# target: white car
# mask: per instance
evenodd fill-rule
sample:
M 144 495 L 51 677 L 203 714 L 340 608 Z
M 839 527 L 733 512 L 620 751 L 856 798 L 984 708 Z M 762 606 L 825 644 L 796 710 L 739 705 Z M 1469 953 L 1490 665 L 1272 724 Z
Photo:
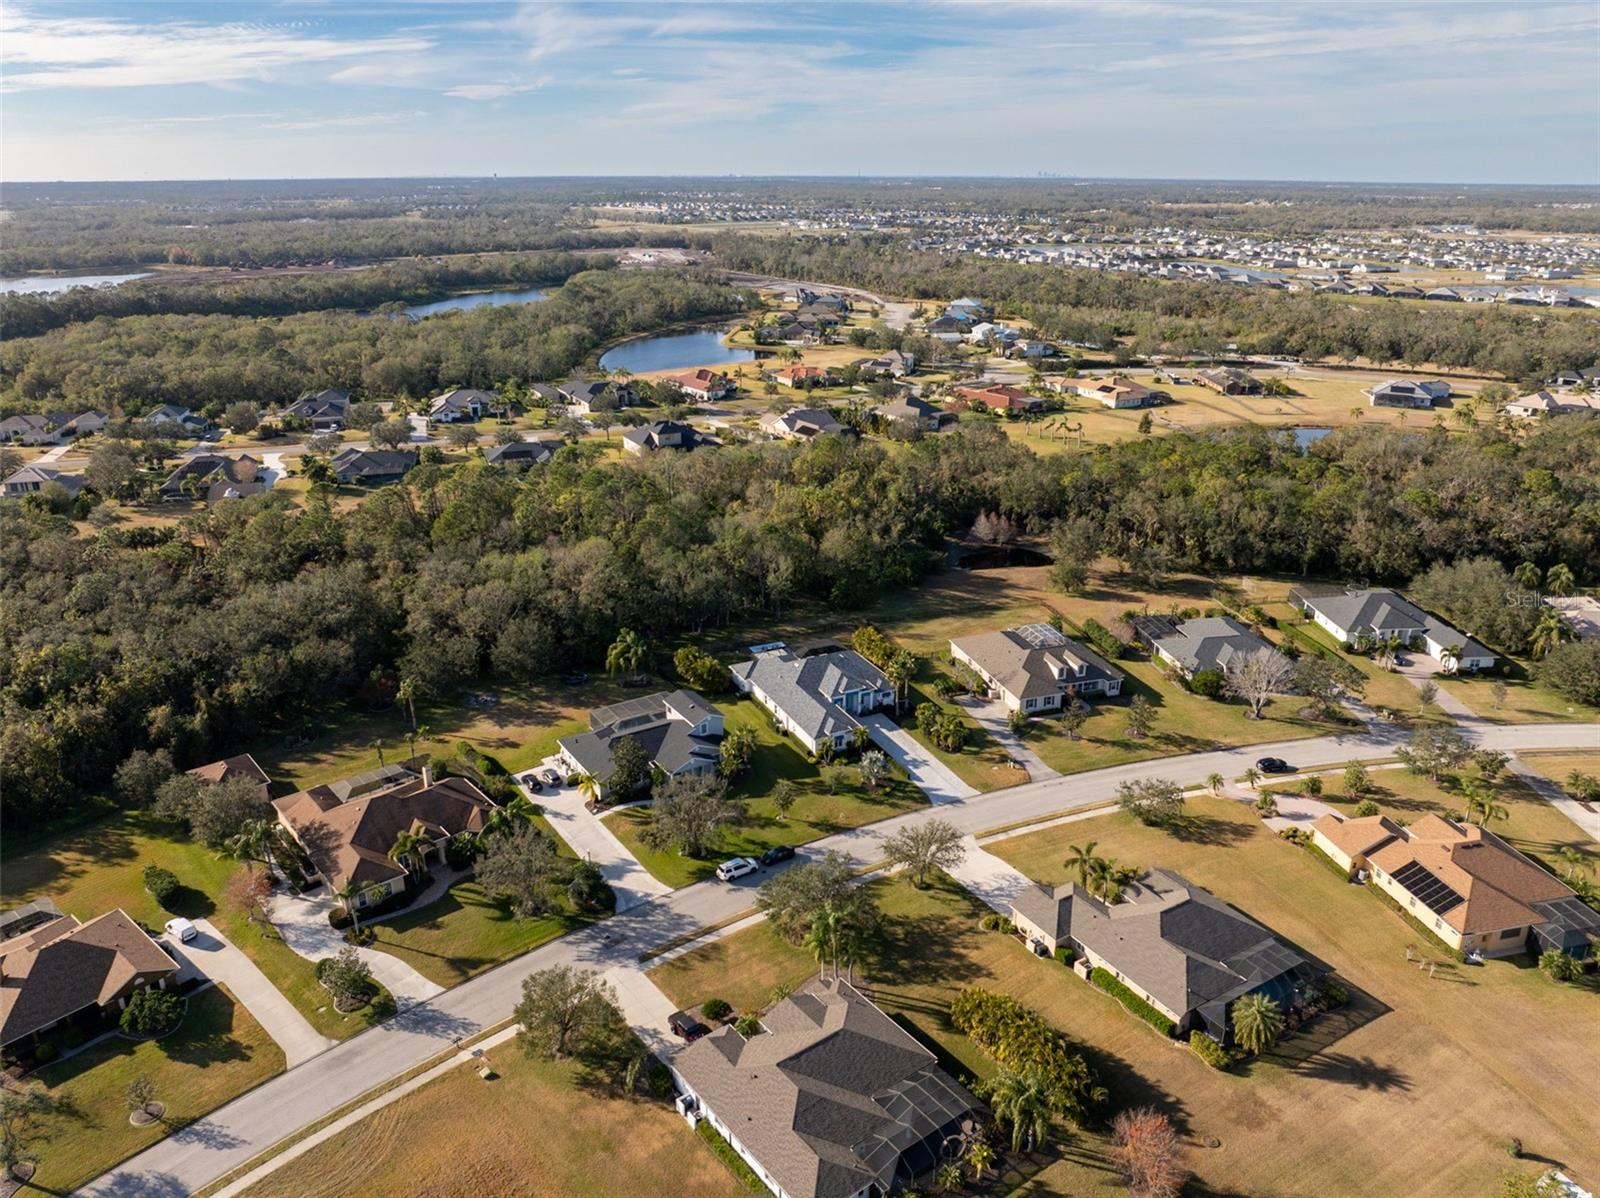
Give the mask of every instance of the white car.
M 196 938 L 198 934 L 198 929 L 189 919 L 178 917 L 168 921 L 165 925 L 165 933 L 175 938 L 180 942 L 187 942 Z
M 719 880 L 729 882 L 755 872 L 759 869 L 758 863 L 749 857 L 737 857 L 725 862 L 718 866 L 716 873 Z

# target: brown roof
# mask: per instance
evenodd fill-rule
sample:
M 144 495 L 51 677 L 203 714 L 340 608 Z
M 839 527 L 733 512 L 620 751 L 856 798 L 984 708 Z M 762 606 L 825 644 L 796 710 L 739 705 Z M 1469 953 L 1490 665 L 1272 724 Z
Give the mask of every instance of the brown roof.
M 189 775 L 205 782 L 217 784 L 238 776 L 249 776 L 264 787 L 270 785 L 270 778 L 251 755 L 247 753 L 213 762 L 187 771 Z
M 304 847 L 319 871 L 334 888 L 350 881 L 363 886 L 390 880 L 406 872 L 388 856 L 400 831 L 419 832 L 434 838 L 482 830 L 493 804 L 471 781 L 450 776 L 429 784 L 412 776 L 406 781 L 341 801 L 334 785 L 316 787 L 275 800 L 273 806 Z
M 1321 815 L 1311 826 L 1349 857 L 1369 856 L 1373 851 L 1403 833 L 1401 827 L 1384 816 L 1345 818 L 1331 812 Z
M 1463 900 L 1439 916 L 1459 933 L 1470 934 L 1537 925 L 1548 919 L 1530 905 L 1570 897 L 1573 891 L 1498 838 L 1480 827 L 1452 822 L 1430 813 L 1403 830 L 1400 837 L 1370 854 L 1371 863 L 1391 877 L 1413 861 Z
M 106 1005 L 131 989 L 135 982 L 177 974 L 177 965 L 123 910 L 116 909 L 83 924 L 68 915 L 0 944 L 0 1043 L 8 1044 L 93 1005 Z

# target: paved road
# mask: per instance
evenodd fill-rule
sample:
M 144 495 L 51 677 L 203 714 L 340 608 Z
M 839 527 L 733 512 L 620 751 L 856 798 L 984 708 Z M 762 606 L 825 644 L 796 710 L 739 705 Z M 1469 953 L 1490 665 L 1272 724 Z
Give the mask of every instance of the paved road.
M 198 919 L 194 921 L 198 934 L 194 939 L 182 944 L 170 935 L 163 938 L 169 950 L 197 973 L 226 986 L 235 998 L 244 1005 L 285 1053 L 288 1067 L 293 1068 L 330 1047 L 337 1042 L 320 1034 L 249 958 L 206 919 Z
M 454 1041 L 509 1018 L 526 975 L 554 964 L 567 963 L 608 973 L 620 967 L 637 967 L 637 956 L 667 941 L 734 916 L 753 905 L 761 874 L 731 884 L 700 883 L 638 905 L 602 923 L 550 943 L 438 995 L 276 1077 L 110 1171 L 80 1192 L 98 1198 L 159 1198 L 190 1193 L 242 1165 L 266 1149 L 440 1053 Z M 1366 732 L 1262 745 L 1113 767 L 937 805 L 833 836 L 802 849 L 798 861 L 835 849 L 863 866 L 880 861 L 882 839 L 902 826 L 932 818 L 946 819 L 965 833 L 1052 816 L 1109 801 L 1122 781 L 1154 775 L 1198 787 L 1212 771 L 1236 778 L 1261 755 L 1281 756 L 1302 768 L 1390 756 L 1404 735 L 1398 730 L 1377 734 Z M 1573 724 L 1472 727 L 1463 731 L 1483 748 L 1600 750 L 1600 728 Z
M 907 774 L 915 785 L 922 789 L 932 803 L 937 805 L 975 797 L 980 793 L 964 782 L 913 737 L 879 712 L 862 717 L 862 722 L 874 740 Z

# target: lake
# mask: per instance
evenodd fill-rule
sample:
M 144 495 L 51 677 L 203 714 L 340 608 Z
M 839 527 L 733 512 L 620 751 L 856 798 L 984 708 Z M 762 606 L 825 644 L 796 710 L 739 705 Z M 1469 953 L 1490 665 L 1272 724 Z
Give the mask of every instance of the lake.
M 519 290 L 503 290 L 471 293 L 456 296 L 443 300 L 407 307 L 405 311 L 406 315 L 419 319 L 447 311 L 472 309 L 476 307 L 531 303 L 547 298 L 548 292 L 537 288 Z
M 1303 452 L 1313 443 L 1321 439 L 1330 433 L 1333 429 L 1326 427 L 1302 427 L 1285 430 L 1293 434 L 1297 449 Z
M 89 287 L 111 286 L 148 277 L 152 272 L 112 275 L 57 276 L 38 276 L 0 280 L 0 294 L 28 294 L 45 295 L 61 293 L 76 287 Z
M 618 345 L 601 356 L 599 366 L 604 370 L 625 369 L 635 374 L 646 372 L 751 361 L 757 358 L 757 353 L 749 349 L 726 347 L 722 342 L 724 334 L 719 330 L 704 330 L 699 332 L 671 334 L 638 339 Z

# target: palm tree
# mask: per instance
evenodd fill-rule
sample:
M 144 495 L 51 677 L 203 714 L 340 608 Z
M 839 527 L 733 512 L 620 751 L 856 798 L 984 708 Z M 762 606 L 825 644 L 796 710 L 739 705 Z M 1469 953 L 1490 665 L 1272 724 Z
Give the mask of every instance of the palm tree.
M 1065 864 L 1067 868 L 1075 870 L 1080 884 L 1088 888 L 1092 877 L 1096 877 L 1105 863 L 1103 859 L 1094 854 L 1098 841 L 1090 841 L 1085 846 L 1069 845 L 1070 855 Z
M 942 1191 L 947 1193 L 955 1191 L 961 1187 L 962 1177 L 959 1165 L 953 1162 L 947 1162 L 939 1167 L 936 1173 L 936 1183 Z
M 1233 1032 L 1238 1042 L 1249 1051 L 1258 1053 L 1275 1043 L 1283 1031 L 1284 1021 L 1279 1005 L 1265 994 L 1251 993 L 1234 1002 L 1232 1013 Z
M 1588 868 L 1588 861 L 1585 853 L 1570 845 L 1560 847 L 1559 854 L 1567 866 L 1566 876 L 1570 879 L 1577 876 Z
M 1538 568 L 1533 562 L 1525 561 L 1513 570 L 1512 575 L 1514 581 L 1520 586 L 1528 590 L 1537 590 L 1540 582 L 1540 573 Z
M 431 732 L 429 726 L 424 725 L 419 727 L 414 727 L 408 731 L 407 736 L 411 751 L 410 756 L 411 764 L 415 766 L 417 755 L 417 745 L 419 741 L 424 741 L 430 738 Z
M 1573 588 L 1575 580 L 1573 572 L 1565 563 L 1558 563 L 1547 571 L 1545 577 L 1545 589 L 1550 595 L 1561 596 L 1570 594 Z
M 970 1147 L 967 1154 L 967 1162 L 973 1170 L 975 1180 L 981 1181 L 990 1167 L 995 1163 L 995 1153 L 993 1148 L 983 1141 L 976 1141 Z
M 255 819 L 246 822 L 237 834 L 226 842 L 225 847 L 232 856 L 244 861 L 257 861 L 271 868 L 275 866 L 276 851 L 282 847 L 283 828 L 281 824 L 268 819 Z
M 415 710 L 416 687 L 414 679 L 408 677 L 401 680 L 397 690 L 397 701 L 406 709 L 411 727 L 414 731 L 417 726 Z
M 1257 788 L 1261 775 L 1259 771 L 1253 766 L 1246 769 L 1242 776 L 1246 783 L 1253 789 Z
M 381 738 L 375 738 L 370 743 L 369 747 L 376 750 L 381 768 L 385 767 L 385 744 Z
M 1117 865 L 1114 860 L 1097 858 L 1088 885 L 1089 890 L 1107 904 L 1114 904 L 1118 901 L 1123 890 L 1136 874 L 1132 868 Z
M 360 928 L 356 900 L 363 888 L 352 879 L 347 881 L 333 891 L 335 896 L 340 899 L 351 921 L 353 932 L 359 932 Z
M 903 705 L 904 694 L 916 672 L 916 658 L 908 651 L 902 649 L 897 651 L 890 656 L 883 669 L 884 675 L 895 689 L 895 708 L 897 715 Z
M 1494 793 L 1480 783 L 1471 783 L 1466 796 L 1466 808 L 1468 816 L 1481 828 L 1489 821 L 1508 818 L 1508 812 L 1506 808 L 1495 801 Z
M 409 879 L 413 872 L 421 869 L 431 844 L 427 837 L 410 830 L 403 829 L 397 832 L 393 845 L 388 853 L 389 859 L 401 865 Z
M 648 655 L 648 646 L 641 635 L 628 628 L 622 628 L 619 632 L 615 640 L 608 649 L 606 657 L 606 668 L 609 674 L 637 673 Z
M 1459 671 L 1460 659 L 1464 648 L 1458 644 L 1451 644 L 1444 649 L 1440 659 L 1446 674 L 1454 674 Z
M 830 956 L 833 962 L 835 981 L 838 977 L 838 957 L 839 937 L 844 921 L 843 912 L 830 900 L 814 915 L 805 940 L 806 947 L 811 950 L 818 960 L 820 970 L 825 973 L 825 968 Z
M 600 801 L 602 786 L 600 780 L 590 773 L 584 773 L 577 776 L 576 786 L 586 804 L 596 804 Z
M 1216 795 L 1220 795 L 1225 784 L 1225 777 L 1220 773 L 1214 772 L 1207 776 L 1206 783 L 1207 787 Z
M 1003 1068 L 982 1089 L 998 1121 L 1010 1127 L 1012 1151 L 1021 1151 L 1026 1138 L 1030 1147 L 1044 1142 L 1049 1130 L 1052 1116 L 1061 1107 L 1059 1091 L 1036 1068 L 1021 1072 Z
M 1550 608 L 1545 608 L 1530 636 L 1530 651 L 1535 658 L 1542 658 L 1567 639 L 1568 629 L 1559 612 Z
M 480 836 L 480 840 L 512 830 L 523 822 L 529 822 L 542 813 L 542 807 L 521 793 L 494 808 L 486 818 L 484 827 Z

